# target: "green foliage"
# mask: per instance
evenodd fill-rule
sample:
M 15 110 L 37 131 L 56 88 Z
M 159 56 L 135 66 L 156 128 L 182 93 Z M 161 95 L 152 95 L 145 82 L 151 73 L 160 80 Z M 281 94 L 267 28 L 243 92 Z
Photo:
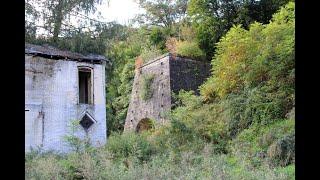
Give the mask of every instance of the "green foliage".
M 249 128 L 244 130 L 232 141 L 231 147 L 233 155 L 241 154 L 241 158 L 247 159 L 249 161 L 254 165 L 261 165 L 261 163 L 265 162 L 271 165 L 286 165 L 293 162 L 294 156 L 294 128 L 295 124 L 294 120 L 280 120 L 278 121 L 266 126 L 262 126 L 255 124 Z
M 295 159 L 295 136 L 294 134 L 290 134 L 278 140 L 271 145 L 270 146 L 268 149 L 267 153 L 269 158 L 270 158 L 271 163 L 277 165 L 286 166 L 289 164 L 293 163 Z
M 196 41 L 196 31 L 192 25 L 191 27 L 191 23 L 187 22 L 186 23 L 182 22 L 179 28 L 180 28 L 180 40 L 187 41 Z
M 118 137 L 114 139 L 112 134 L 111 137 L 112 141 L 117 144 L 109 152 L 108 147 L 99 149 L 94 153 L 73 153 L 63 157 L 48 154 L 42 157 L 29 160 L 25 162 L 26 168 L 25 175 L 26 179 L 129 179 L 173 179 L 177 178 L 182 179 L 212 179 L 216 178 L 221 179 L 225 178 L 230 179 L 294 179 L 295 175 L 295 166 L 280 167 L 272 169 L 264 165 L 260 168 L 256 168 L 245 161 L 234 156 L 224 155 L 215 155 L 213 147 L 209 144 L 203 144 L 202 148 L 191 150 L 184 150 L 177 154 L 163 147 L 161 148 L 167 153 L 157 153 L 153 151 L 147 161 L 141 161 L 135 158 L 135 154 L 141 154 L 139 150 L 148 148 L 142 144 L 147 139 L 136 134 L 125 135 L 114 135 Z M 192 143 L 188 144 L 189 147 L 197 146 L 196 140 Z M 119 149 L 121 153 L 117 151 Z
M 134 76 L 134 64 L 135 60 L 141 53 L 143 49 L 147 46 L 144 37 L 145 33 L 142 29 L 136 30 L 138 29 L 127 28 L 127 34 L 125 39 L 121 41 L 115 41 L 117 40 L 111 42 L 111 47 L 107 49 L 106 56 L 112 61 L 112 65 L 108 67 L 106 71 L 107 75 L 106 84 L 106 91 L 107 123 L 108 129 L 107 133 L 109 136 L 111 132 L 122 132 L 124 125 L 130 98 Z
M 69 125 L 69 130 L 68 134 L 63 137 L 64 140 L 71 149 L 73 151 L 78 152 L 82 152 L 86 150 L 89 150 L 90 146 L 90 142 L 88 137 L 87 137 L 83 139 L 80 138 L 75 135 L 77 131 L 81 128 L 79 122 L 79 120 L 73 120 Z
M 261 125 L 265 125 L 282 118 L 285 118 L 285 114 L 287 113 L 288 106 L 292 108 L 292 104 L 288 104 L 286 101 L 286 96 L 279 94 L 274 94 L 274 92 L 270 90 L 269 86 L 264 86 L 262 87 L 258 86 L 258 87 L 247 90 L 240 94 L 233 94 L 229 95 L 227 99 L 228 107 L 228 112 L 230 116 L 230 120 L 229 129 L 231 135 L 233 136 L 244 129 L 248 127 L 253 123 L 257 123 Z
M 64 23 L 69 20 L 70 22 L 70 14 L 74 13 L 74 11 L 81 12 L 85 13 L 87 15 L 91 12 L 95 12 L 97 4 L 101 4 L 102 0 L 62 0 L 64 1 L 58 0 L 50 0 L 46 1 L 36 1 L 32 3 L 35 3 L 43 8 L 44 16 L 43 18 L 45 30 L 49 31 L 52 36 L 52 40 L 57 43 L 58 37 L 61 33 L 62 29 L 64 29 Z M 70 26 L 66 28 L 70 30 Z
M 165 41 L 166 37 L 164 36 L 166 36 L 162 30 L 161 28 L 155 27 L 151 29 L 150 40 L 150 41 L 153 45 L 157 46 L 161 49 L 164 49 L 165 45 Z
M 162 55 L 163 53 L 163 51 L 154 46 L 150 46 L 152 47 L 142 49 L 142 51 L 140 55 L 140 56 L 143 61 L 143 63 L 146 63 L 152 60 L 153 60 L 158 57 Z
M 268 14 L 276 9 L 283 1 L 269 3 L 265 1 L 245 1 L 246 6 L 242 6 L 243 1 L 204 1 L 192 0 L 190 6 L 194 6 L 196 25 L 196 34 L 201 47 L 207 55 L 213 52 L 216 42 L 223 37 L 217 45 L 216 53 L 212 60 L 212 75 L 200 88 L 200 97 L 191 92 L 182 91 L 173 97 L 175 104 L 172 110 L 165 116 L 169 121 L 164 124 L 157 124 L 157 128 L 137 134 L 132 132 L 116 133 L 122 131 L 130 96 L 134 72 L 134 62 L 136 58 L 153 48 L 162 51 L 155 44 L 160 43 L 158 31 L 151 39 L 146 28 L 133 29 L 128 27 L 127 33 L 121 41 L 114 41 L 107 51 L 113 65 L 107 69 L 107 105 L 108 141 L 105 147 L 96 148 L 90 147 L 64 155 L 58 155 L 54 153 L 41 153 L 41 149 L 26 154 L 26 179 L 211 179 L 295 179 L 295 122 L 294 85 L 295 81 L 294 46 L 294 3 L 289 3 L 277 13 L 273 17 L 269 24 L 254 23 L 250 25 L 246 24 L 256 18 L 269 22 Z M 226 33 L 229 25 L 233 24 L 234 20 L 245 24 L 241 26 L 235 26 Z M 190 38 L 181 36 L 182 41 L 197 42 L 190 34 Z M 268 12 L 259 15 L 261 6 L 266 8 Z M 144 84 L 146 90 L 150 90 L 151 81 Z M 256 10 L 247 16 L 249 8 Z M 171 33 L 161 30 L 166 37 Z M 222 12 L 222 17 L 218 17 L 216 12 Z M 240 11 L 235 3 L 239 3 Z M 78 144 L 76 139 L 74 144 Z
M 212 0 L 191 0 L 188 4 L 188 14 L 191 18 L 193 27 L 196 29 L 197 35 L 197 40 L 199 41 L 200 47 L 206 52 L 207 59 L 211 59 L 216 49 L 216 44 L 229 30 L 233 25 L 242 24 L 243 27 L 247 29 L 251 23 L 255 22 L 268 23 L 274 13 L 282 6 L 286 4 L 290 0 L 272 1 L 268 0 L 256 1 L 234 1 Z
M 179 103 L 180 101 L 180 106 L 175 108 L 172 112 L 171 117 L 178 120 L 182 123 L 186 125 L 187 128 L 192 129 L 193 133 L 199 136 L 203 139 L 207 141 L 211 141 L 215 146 L 217 154 L 221 152 L 226 152 L 226 141 L 229 137 L 228 136 L 227 120 L 225 119 L 224 112 L 224 104 L 202 104 L 201 97 L 196 96 L 193 92 L 180 91 L 176 98 Z
M 213 68 L 212 69 L 213 74 L 200 88 L 201 96 L 197 97 L 189 93 L 182 92 L 178 95 L 177 106 L 172 112 L 171 116 L 184 124 L 196 134 L 210 142 L 217 145 L 218 152 L 228 152 L 230 147 L 233 153 L 237 156 L 233 149 L 241 150 L 240 155 L 246 157 L 251 164 L 260 166 L 262 162 L 269 162 L 270 165 L 288 165 L 294 161 L 293 141 L 294 133 L 294 127 L 291 122 L 294 117 L 294 3 L 290 3 L 273 16 L 272 20 L 268 25 L 264 25 L 257 23 L 252 24 L 249 30 L 245 30 L 240 26 L 234 26 L 220 41 L 217 46 L 217 53 L 212 61 Z M 258 144 L 258 142 L 261 137 L 262 144 Z M 267 151 L 269 152 L 267 160 L 264 160 L 267 155 Z M 231 142 L 231 147 L 228 146 L 228 141 Z M 241 143 L 236 145 L 240 138 Z M 280 132 L 274 130 L 278 128 Z M 283 120 L 287 118 L 292 120 Z
M 212 61 L 212 67 L 213 76 L 211 77 L 214 84 L 216 94 L 222 97 L 231 92 L 231 90 L 237 91 L 238 87 L 241 85 L 241 81 L 240 77 L 242 76 L 244 72 L 240 70 L 244 69 L 240 66 L 245 63 L 246 57 L 246 49 L 249 49 L 246 41 L 246 31 L 239 26 L 236 26 L 229 31 L 226 36 L 222 38 L 218 45 L 217 53 Z
M 146 24 L 153 25 L 169 27 L 173 25 L 177 19 L 179 19 L 185 16 L 187 5 L 188 0 L 155 0 L 157 1 L 151 0 L 139 0 L 138 2 L 140 6 L 141 7 L 146 10 L 146 14 L 140 14 L 137 20 L 138 21 L 142 24 Z
M 177 43 L 177 47 L 176 54 L 184 57 L 188 57 L 197 60 L 203 60 L 205 55 L 203 51 L 200 49 L 198 44 L 196 43 L 198 42 L 180 41 Z
M 146 101 L 151 98 L 153 94 L 153 90 L 152 85 L 154 78 L 154 74 L 143 74 L 141 79 L 141 83 L 140 96 L 142 100 Z
M 65 32 L 64 36 L 59 38 L 54 41 L 50 38 L 46 37 L 36 37 L 36 33 L 37 29 L 34 23 L 30 22 L 26 22 L 26 30 L 25 37 L 26 37 L 25 41 L 29 43 L 41 45 L 46 44 L 50 45 L 63 50 L 85 54 L 100 54 L 102 55 L 113 46 L 113 41 L 117 40 L 121 40 L 126 38 L 128 34 L 126 31 L 127 28 L 119 24 L 112 22 L 105 24 L 98 24 L 92 25 L 95 29 L 95 31 L 84 31 L 80 29 L 72 30 Z
M 253 123 L 264 125 L 271 123 L 276 120 L 284 118 L 294 106 L 294 20 L 294 4 L 290 3 L 276 14 L 270 24 L 264 26 L 258 23 L 251 25 L 249 31 L 244 30 L 239 26 L 232 28 L 222 40 L 218 44 L 217 53 L 212 61 L 213 69 L 213 75 L 200 89 L 205 101 L 211 102 L 219 99 L 226 102 L 227 106 L 226 111 L 230 119 L 228 124 L 230 135 L 234 136 L 238 133 L 247 128 Z
M 57 155 L 53 154 L 48 154 L 48 155 L 38 158 L 33 159 L 27 162 L 26 163 L 25 172 L 26 170 L 25 178 L 28 179 L 63 179 L 63 176 L 65 172 L 64 168 L 63 168 L 59 162 L 59 158 Z
M 128 133 L 118 134 L 112 134 L 108 140 L 108 142 L 106 146 L 106 149 L 112 154 L 113 158 L 127 158 L 131 156 L 133 156 L 137 158 L 142 162 L 143 161 L 147 161 L 150 157 L 153 150 L 152 146 L 151 145 L 146 139 L 145 135 L 143 134 L 136 134 L 132 132 L 126 132 Z
M 292 18 L 293 11 L 290 3 L 286 8 L 282 9 L 279 13 L 275 15 L 275 19 L 269 24 L 265 26 L 256 23 L 252 25 L 249 31 L 244 30 L 239 26 L 232 28 L 222 40 L 218 44 L 217 54 L 215 56 L 212 61 L 213 69 L 213 75 L 211 78 L 210 83 L 214 84 L 214 92 L 203 94 L 205 96 L 211 96 L 211 94 L 217 94 L 220 98 L 224 98 L 229 93 L 238 93 L 246 87 L 252 88 L 260 84 L 277 88 L 282 86 L 282 90 L 292 93 L 294 80 L 291 73 L 294 72 L 294 24 L 292 19 L 284 23 L 279 22 L 277 17 L 285 11 L 291 15 L 282 18 Z M 202 87 L 205 89 L 206 84 Z

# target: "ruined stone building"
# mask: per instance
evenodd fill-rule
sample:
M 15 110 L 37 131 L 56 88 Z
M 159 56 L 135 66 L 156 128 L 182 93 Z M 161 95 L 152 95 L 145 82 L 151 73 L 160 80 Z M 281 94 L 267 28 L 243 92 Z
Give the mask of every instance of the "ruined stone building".
M 151 120 L 155 120 L 157 123 L 166 121 L 165 114 L 167 112 L 172 108 L 172 92 L 177 93 L 182 89 L 187 90 L 193 90 L 198 93 L 198 88 L 210 74 L 210 64 L 190 59 L 174 56 L 169 53 L 146 63 L 140 66 L 136 64 L 135 74 L 131 98 L 125 123 L 125 131 L 132 130 L 139 131 L 150 128 Z M 145 93 L 147 87 L 149 92 L 147 94 L 149 97 L 147 99 L 143 97 L 143 93 Z
M 97 55 L 91 55 L 85 56 L 80 54 L 67 51 L 63 51 L 49 46 L 42 46 L 27 44 L 25 46 L 25 151 L 30 151 L 30 149 L 40 147 L 45 150 L 54 150 L 64 152 L 71 150 L 64 138 L 67 135 L 74 135 L 80 138 L 89 138 L 92 145 L 97 146 L 106 142 L 106 130 L 105 81 L 105 66 L 107 62 L 105 57 Z M 75 125 L 76 131 L 71 131 L 71 127 L 72 122 L 80 122 Z

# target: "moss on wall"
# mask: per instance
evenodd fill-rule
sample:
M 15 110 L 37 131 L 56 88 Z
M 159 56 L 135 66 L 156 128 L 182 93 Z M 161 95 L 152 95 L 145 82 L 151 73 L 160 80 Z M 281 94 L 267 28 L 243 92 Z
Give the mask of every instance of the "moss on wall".
M 145 74 L 147 75 L 142 75 L 142 83 L 140 93 L 140 97 L 145 101 L 146 101 L 152 97 L 153 93 L 153 91 L 151 87 L 154 77 L 154 74 Z

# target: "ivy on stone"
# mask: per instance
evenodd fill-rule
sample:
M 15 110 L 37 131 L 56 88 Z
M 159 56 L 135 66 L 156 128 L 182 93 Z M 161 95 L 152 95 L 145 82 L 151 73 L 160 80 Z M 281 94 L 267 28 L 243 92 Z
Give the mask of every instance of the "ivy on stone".
M 145 74 L 147 75 L 142 75 L 142 82 L 140 94 L 141 100 L 142 98 L 145 102 L 146 101 L 152 97 L 153 93 L 153 91 L 151 87 L 152 84 L 154 79 L 154 74 Z

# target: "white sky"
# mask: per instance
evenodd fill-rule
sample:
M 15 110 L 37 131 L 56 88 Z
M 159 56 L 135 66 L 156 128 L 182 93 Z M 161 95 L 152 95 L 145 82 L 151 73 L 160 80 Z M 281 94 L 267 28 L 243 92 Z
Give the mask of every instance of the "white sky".
M 108 22 L 112 21 L 116 21 L 121 24 L 128 24 L 129 19 L 131 19 L 136 15 L 140 13 L 142 13 L 145 11 L 141 8 L 139 8 L 138 4 L 133 0 L 109 0 L 109 5 L 108 7 L 107 0 L 104 0 L 104 4 L 97 6 L 97 11 L 100 11 L 104 19 L 98 19 L 101 21 Z
M 146 12 L 145 11 L 145 10 L 139 7 L 138 3 L 135 2 L 135 0 L 109 0 L 109 6 L 107 0 L 102 0 L 104 1 L 101 5 L 97 5 L 97 10 L 95 14 L 93 14 L 89 15 L 90 18 L 95 19 L 102 22 L 108 22 L 115 21 L 123 25 L 127 25 L 129 24 L 129 20 L 135 17 L 135 15 Z M 72 17 L 71 18 L 71 22 L 70 20 L 71 25 L 77 26 L 78 23 L 76 18 Z M 41 35 L 42 34 L 47 34 L 47 33 L 44 29 L 40 28 L 37 30 L 37 34 Z M 43 23 L 41 19 L 40 18 L 36 24 L 40 25 Z M 97 17 L 97 12 L 100 12 L 102 17 Z M 41 9 L 36 3 L 35 5 L 38 10 L 42 10 Z

